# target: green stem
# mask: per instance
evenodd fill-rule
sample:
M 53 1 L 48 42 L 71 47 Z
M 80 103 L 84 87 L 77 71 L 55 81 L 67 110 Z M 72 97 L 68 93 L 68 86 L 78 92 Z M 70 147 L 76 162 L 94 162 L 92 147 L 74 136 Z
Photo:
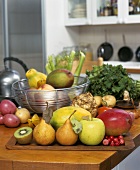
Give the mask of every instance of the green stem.
M 85 54 L 84 53 L 80 51 L 80 55 L 79 62 L 74 74 L 75 76 L 79 76 L 81 72 L 83 64 L 85 60 Z
M 85 59 L 85 54 L 84 53 L 80 51 L 80 56 L 78 65 L 74 73 L 74 74 L 76 77 L 75 78 L 74 85 L 77 85 L 78 81 L 78 75 L 79 77 L 81 72 Z
M 70 70 L 72 70 L 73 63 L 75 56 L 75 51 L 71 51 L 69 58 L 68 66 L 68 70 L 72 71 Z

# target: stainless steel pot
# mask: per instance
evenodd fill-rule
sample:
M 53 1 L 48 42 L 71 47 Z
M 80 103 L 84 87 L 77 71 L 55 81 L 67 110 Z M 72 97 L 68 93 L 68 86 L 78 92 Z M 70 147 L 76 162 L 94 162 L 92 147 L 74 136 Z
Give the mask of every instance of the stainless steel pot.
M 8 68 L 6 60 L 7 61 L 9 60 L 14 61 L 18 63 L 22 66 L 26 73 L 27 69 L 28 70 L 27 66 L 23 63 L 24 62 L 20 60 L 17 58 L 11 57 L 7 57 L 5 58 L 4 59 L 4 65 L 5 69 L 4 70 L 0 72 L 0 96 L 1 100 L 3 98 L 12 98 L 12 92 L 11 88 L 13 83 L 16 81 L 20 80 L 20 74 L 15 70 L 11 70 L 13 69 Z

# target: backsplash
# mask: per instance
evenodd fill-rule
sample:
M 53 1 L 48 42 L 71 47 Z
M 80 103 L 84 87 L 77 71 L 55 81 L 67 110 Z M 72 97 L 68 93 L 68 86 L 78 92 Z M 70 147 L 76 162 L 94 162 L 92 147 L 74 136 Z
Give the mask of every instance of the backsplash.
M 89 26 L 85 26 L 79 27 L 80 36 L 79 36 L 80 38 L 79 42 L 82 44 L 90 43 L 93 50 L 93 60 L 96 60 L 97 58 L 97 50 L 100 45 L 107 40 L 107 42 L 111 43 L 113 47 L 114 51 L 112 58 L 109 60 L 117 61 L 119 60 L 118 56 L 118 52 L 121 47 L 125 45 L 130 47 L 132 50 L 134 54 L 132 60 L 132 61 L 136 61 L 135 54 L 136 49 L 140 46 L 140 25 L 138 24 L 132 24 L 130 25 L 107 25 Z M 123 35 L 124 33 L 125 37 L 126 44 L 124 44 L 123 39 Z M 107 39 L 105 41 L 105 30 Z

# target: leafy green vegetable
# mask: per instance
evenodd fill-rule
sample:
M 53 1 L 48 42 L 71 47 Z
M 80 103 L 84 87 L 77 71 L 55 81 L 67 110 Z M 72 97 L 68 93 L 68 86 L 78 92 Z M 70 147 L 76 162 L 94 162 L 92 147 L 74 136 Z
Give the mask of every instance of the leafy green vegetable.
M 137 88 L 137 81 L 132 79 L 128 74 L 126 69 L 123 68 L 122 65 L 114 66 L 106 64 L 105 64 L 101 66 L 93 66 L 93 69 L 90 71 L 87 70 L 86 73 L 90 81 L 90 83 L 88 91 L 92 93 L 92 95 L 97 95 L 104 96 L 109 94 L 115 96 L 117 100 L 119 100 L 123 99 L 124 95 L 124 91 L 126 90 L 129 92 L 130 96 L 130 98 L 136 99 L 140 98 L 140 89 Z

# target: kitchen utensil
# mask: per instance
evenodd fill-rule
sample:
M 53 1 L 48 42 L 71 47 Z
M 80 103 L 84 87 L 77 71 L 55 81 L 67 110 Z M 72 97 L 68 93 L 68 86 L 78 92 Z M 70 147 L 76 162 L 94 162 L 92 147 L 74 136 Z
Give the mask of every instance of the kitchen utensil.
M 104 61 L 108 61 L 112 56 L 114 51 L 113 48 L 113 46 L 108 42 L 107 41 L 107 34 L 105 29 L 105 42 L 100 45 L 97 50 L 97 55 L 98 57 L 102 57 Z
M 14 96 L 14 98 L 19 105 L 26 108 L 32 112 L 38 113 L 42 113 L 46 108 L 48 105 L 54 110 L 55 110 L 61 107 L 70 105 L 71 102 L 74 97 L 81 94 L 82 93 L 86 92 L 87 88 L 88 88 L 89 82 L 88 77 L 84 76 L 78 76 L 80 77 L 75 76 L 75 79 L 79 78 L 78 79 L 78 84 L 75 86 L 70 87 L 72 88 L 66 88 L 51 90 L 52 91 L 46 90 L 30 90 L 29 88 L 28 81 L 25 79 L 20 80 L 12 84 L 12 89 Z
M 123 34 L 122 38 L 123 36 L 123 40 L 124 46 L 120 48 L 118 52 L 118 56 L 120 61 L 130 61 L 133 57 L 133 52 L 131 48 L 127 46 L 126 45 L 125 35 Z
M 4 70 L 0 72 L 0 96 L 1 100 L 3 98 L 12 98 L 12 93 L 11 88 L 13 83 L 16 81 L 20 80 L 20 74 L 15 70 L 11 70 L 13 69 L 8 68 L 7 63 L 8 60 L 14 61 L 18 63 L 24 68 L 25 72 L 28 70 L 27 66 L 23 63 L 24 62 L 16 58 L 12 57 L 6 57 L 8 58 L 4 58 L 4 65 L 5 69 Z
M 135 56 L 137 61 L 140 61 L 140 46 L 136 49 Z

